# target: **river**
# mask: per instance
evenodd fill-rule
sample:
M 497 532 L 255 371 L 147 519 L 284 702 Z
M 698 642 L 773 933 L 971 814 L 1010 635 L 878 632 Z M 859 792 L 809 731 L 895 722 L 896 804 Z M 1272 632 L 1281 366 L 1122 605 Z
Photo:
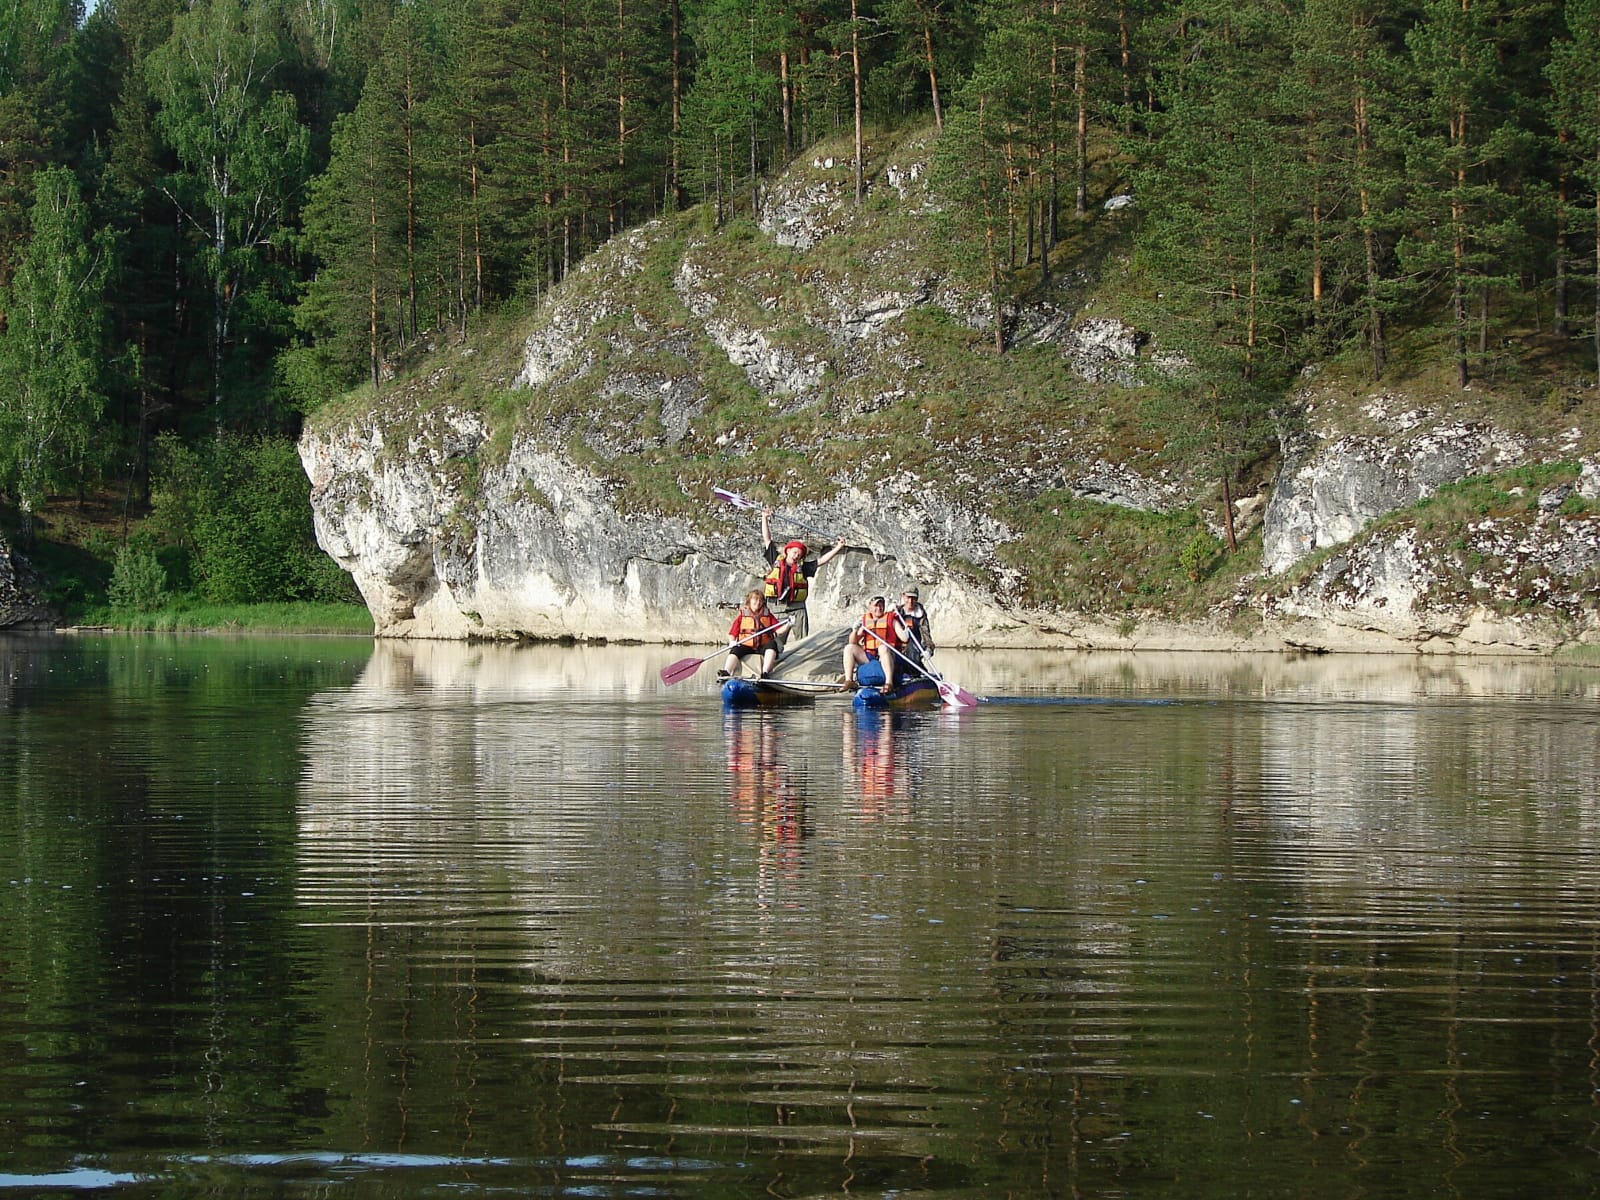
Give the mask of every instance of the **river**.
M 890 1195 L 1147 1197 L 1596 1195 L 1600 1162 L 1600 670 L 1510 659 L 941 652 L 943 674 L 986 700 L 972 710 L 870 715 L 832 698 L 798 709 L 724 713 L 708 666 L 670 689 L 657 671 L 683 653 L 649 647 L 518 647 L 331 639 L 80 636 L 0 639 L 0 1194 L 325 1197 Z

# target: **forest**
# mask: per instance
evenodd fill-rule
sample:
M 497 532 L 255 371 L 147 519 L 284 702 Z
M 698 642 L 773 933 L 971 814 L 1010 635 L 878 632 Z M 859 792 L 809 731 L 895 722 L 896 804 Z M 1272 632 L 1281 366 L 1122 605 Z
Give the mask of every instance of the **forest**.
M 406 355 L 440 338 L 464 338 L 499 312 L 524 310 L 609 237 L 644 220 L 701 204 L 713 224 L 761 210 L 763 180 L 821 138 L 854 137 L 856 199 L 865 193 L 862 144 L 872 129 L 930 121 L 937 129 L 936 181 L 993 299 L 993 352 L 1007 352 L 1006 303 L 1064 269 L 1058 246 L 1116 191 L 1133 195 L 1138 215 L 1130 257 L 1158 305 L 1164 347 L 1193 364 L 1182 385 L 1225 443 L 1247 452 L 1249 429 L 1307 364 L 1344 356 L 1371 380 L 1385 377 L 1397 331 L 1425 329 L 1458 386 L 1466 387 L 1511 337 L 1533 330 L 1569 347 L 1589 387 L 1600 373 L 1600 0 L 264 0 L 10 0 L 0 6 L 0 491 L 23 548 L 50 498 L 108 491 L 142 513 L 154 505 L 199 591 L 268 599 L 338 594 L 340 580 L 310 559 L 285 567 L 273 538 L 309 539 L 309 518 L 267 503 L 298 470 L 290 447 L 303 416 L 355 388 L 380 389 Z M 254 526 L 264 508 L 278 533 Z

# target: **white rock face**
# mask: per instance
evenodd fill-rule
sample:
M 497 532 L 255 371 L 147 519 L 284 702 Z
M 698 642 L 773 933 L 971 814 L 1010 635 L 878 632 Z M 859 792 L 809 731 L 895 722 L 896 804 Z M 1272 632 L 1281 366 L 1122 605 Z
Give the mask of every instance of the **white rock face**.
M 626 519 L 617 512 L 605 483 L 560 457 L 516 443 L 502 465 L 481 471 L 469 503 L 452 467 L 481 449 L 486 433 L 476 416 L 447 412 L 401 449 L 388 449 L 382 429 L 371 422 L 306 433 L 299 447 L 310 480 L 318 543 L 353 575 L 382 636 L 436 638 L 557 638 L 656 641 L 721 639 L 738 601 L 765 571 L 754 514 L 721 506 L 719 531 L 709 536 L 674 520 Z M 985 630 L 1001 644 L 1014 639 L 1019 623 L 1004 604 L 944 572 L 945 547 L 953 543 L 992 548 L 1011 537 L 1009 531 L 925 493 L 889 508 L 873 495 L 854 493 L 808 518 L 846 536 L 853 548 L 820 570 L 809 605 L 814 628 L 849 623 L 872 595 L 917 581 L 946 641 L 971 641 Z
M 1078 377 L 1090 382 L 1105 382 L 1133 386 L 1137 383 L 1134 368 L 1138 347 L 1138 331 L 1118 320 L 1103 318 L 1089 318 L 1076 323 L 1067 332 L 1064 352 Z
M 1347 542 L 1376 517 L 1426 498 L 1442 484 L 1504 468 L 1523 460 L 1527 450 L 1521 441 L 1486 427 L 1447 423 L 1397 442 L 1350 436 L 1328 443 L 1290 449 L 1265 514 L 1263 566 L 1270 573 L 1280 573 L 1317 549 Z

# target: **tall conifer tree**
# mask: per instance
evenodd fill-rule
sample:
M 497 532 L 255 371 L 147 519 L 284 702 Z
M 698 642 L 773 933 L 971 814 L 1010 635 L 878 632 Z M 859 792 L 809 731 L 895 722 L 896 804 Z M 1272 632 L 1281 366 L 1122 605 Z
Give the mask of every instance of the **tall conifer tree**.
M 1155 337 L 1162 362 L 1148 377 L 1169 403 L 1163 409 L 1164 434 L 1175 443 L 1206 451 L 1220 480 L 1222 514 L 1230 548 L 1233 544 L 1231 487 L 1241 468 L 1269 443 L 1274 431 L 1270 413 L 1290 368 L 1286 334 L 1297 324 L 1302 300 L 1286 235 L 1301 188 L 1303 162 L 1282 130 L 1273 73 L 1289 31 L 1281 11 L 1265 4 L 1214 10 L 1196 29 L 1197 39 L 1180 70 L 1166 76 L 1172 91 L 1163 99 L 1148 162 L 1137 174 L 1136 190 L 1146 208 L 1136 260 L 1155 298 L 1140 313 Z
M 1564 189 L 1560 196 L 1564 229 L 1588 227 L 1593 299 L 1592 328 L 1596 375 L 1600 380 L 1600 0 L 1568 0 L 1564 8 L 1568 34 L 1553 47 L 1548 70 L 1552 91 L 1550 102 L 1552 122 L 1558 136 L 1556 161 L 1564 176 L 1586 186 L 1588 207 L 1576 202 L 1576 197 Z
M 1421 19 L 1406 35 L 1421 95 L 1409 160 L 1413 235 L 1402 244 L 1412 270 L 1440 277 L 1449 295 L 1450 353 L 1459 387 L 1466 387 L 1470 378 L 1469 340 L 1474 302 L 1487 304 L 1487 289 L 1506 277 L 1505 248 L 1513 232 L 1509 204 L 1495 171 L 1508 154 L 1516 132 L 1495 105 L 1502 96 L 1493 21 L 1498 0 L 1426 0 Z

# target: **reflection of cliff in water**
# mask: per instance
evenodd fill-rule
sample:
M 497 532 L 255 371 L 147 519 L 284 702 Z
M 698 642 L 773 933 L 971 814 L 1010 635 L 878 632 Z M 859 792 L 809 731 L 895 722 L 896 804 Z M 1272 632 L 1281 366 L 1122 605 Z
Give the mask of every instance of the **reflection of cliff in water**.
M 359 682 L 307 706 L 296 875 L 301 920 L 321 928 L 339 985 L 361 993 L 343 1006 L 336 1053 L 403 1051 L 408 1082 L 498 1069 L 498 1085 L 576 1144 L 592 1131 L 677 1150 L 710 1129 L 723 1146 L 780 1135 L 825 1143 L 843 1111 L 860 1115 L 876 1150 L 920 1162 L 966 1124 L 1035 1147 L 1039 1178 L 1067 1182 L 1150 1111 L 1238 1113 L 1240 1129 L 1293 1100 L 1317 1129 L 1375 1128 L 1401 1115 L 1428 1169 L 1449 1161 L 1462 1128 L 1438 1120 L 1456 1089 L 1474 1097 L 1461 1111 L 1506 1111 L 1526 1062 L 1534 1096 L 1591 1094 L 1579 1047 L 1594 1036 L 1596 735 L 1600 719 L 1587 679 L 1540 664 L 1212 655 L 939 655 L 941 670 L 973 691 L 1041 701 L 965 711 L 856 714 L 845 701 L 726 715 L 709 678 L 662 689 L 650 649 L 381 646 Z M 1191 1144 L 1146 1153 L 1166 1182 L 1190 1170 Z M 813 1178 L 806 1194 L 846 1189 Z
M 1382 655 L 1317 655 L 1184 652 L 940 650 L 933 663 L 944 677 L 984 696 L 1114 697 L 1131 695 L 1172 698 L 1237 696 L 1386 699 L 1492 696 L 1549 696 L 1553 689 L 1569 694 L 1600 698 L 1600 669 L 1558 666 L 1545 659 Z
M 1149 803 L 1180 796 L 1205 808 L 1182 813 L 1191 849 L 1264 852 L 1292 862 L 1294 887 L 1379 888 L 1394 878 L 1446 889 L 1463 864 L 1407 847 L 1436 845 L 1442 828 L 1466 844 L 1481 843 L 1507 801 L 1551 842 L 1599 840 L 1589 796 L 1600 790 L 1595 672 L 1527 661 L 1341 656 L 940 652 L 938 665 L 948 677 L 986 695 L 1075 703 L 860 717 L 842 699 L 730 722 L 719 706 L 712 676 L 663 687 L 660 648 L 383 643 L 350 689 L 321 693 L 306 709 L 300 831 L 307 853 L 300 883 L 307 900 L 414 908 L 417 920 L 482 904 L 480 885 L 523 890 L 514 906 L 599 913 L 599 896 L 624 862 L 639 872 L 687 871 L 697 848 L 736 834 L 717 823 L 729 806 L 767 831 L 768 866 L 798 867 L 811 840 L 866 838 L 861 819 L 915 822 L 920 837 L 1001 838 L 1000 810 L 966 809 L 952 798 L 1001 790 L 1052 803 L 1004 813 L 1012 828 L 1048 812 L 1041 839 L 1080 829 L 1088 877 L 1106 869 L 1088 851 L 1108 822 L 1127 819 L 1127 803 L 1102 811 L 1103 799 L 1136 783 Z M 644 846 L 645 815 L 668 802 L 679 825 L 669 846 Z M 366 877 L 342 869 L 349 860 L 369 863 Z
M 1489 703 L 1445 697 L 1417 703 L 1370 701 L 1268 705 L 1260 715 L 1261 779 L 1254 805 L 1271 825 L 1282 852 L 1301 860 L 1294 871 L 1321 885 L 1351 887 L 1376 895 L 1396 889 L 1441 894 L 1494 887 L 1496 846 L 1502 842 L 1549 847 L 1552 852 L 1600 838 L 1600 815 L 1592 801 L 1600 791 L 1600 715 L 1591 699 L 1525 701 L 1512 697 Z M 1352 840 L 1365 848 L 1360 856 L 1347 853 Z M 1459 853 L 1437 853 L 1439 843 L 1459 848 Z

